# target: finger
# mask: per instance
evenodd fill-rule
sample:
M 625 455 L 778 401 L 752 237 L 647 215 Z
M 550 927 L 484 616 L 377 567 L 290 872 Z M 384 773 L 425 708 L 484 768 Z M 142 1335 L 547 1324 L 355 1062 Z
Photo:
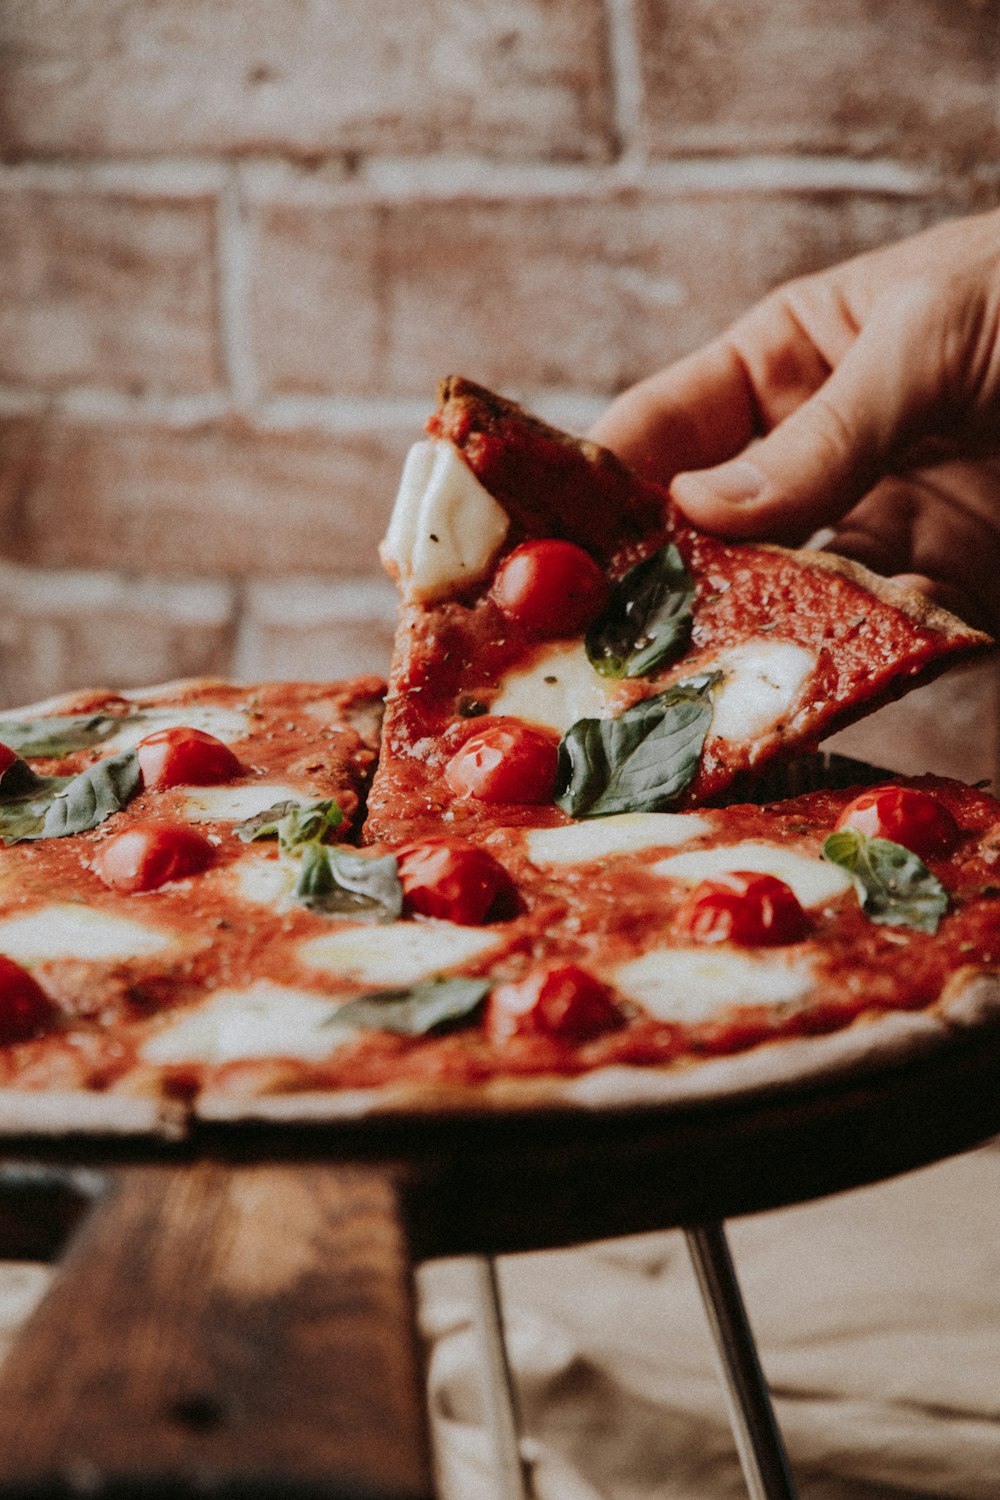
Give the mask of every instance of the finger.
M 614 452 L 631 468 L 653 481 L 666 485 L 679 470 L 717 465 L 741 451 L 756 433 L 756 401 L 745 367 L 731 344 L 719 340 L 629 389 L 614 401 L 587 435 Z
M 728 535 L 799 541 L 842 517 L 892 464 L 892 458 L 923 434 L 921 425 L 929 422 L 936 392 L 933 344 L 920 287 L 913 296 L 902 295 L 868 324 L 821 387 L 750 451 L 721 466 L 676 475 L 670 490 L 674 500 L 698 526 Z

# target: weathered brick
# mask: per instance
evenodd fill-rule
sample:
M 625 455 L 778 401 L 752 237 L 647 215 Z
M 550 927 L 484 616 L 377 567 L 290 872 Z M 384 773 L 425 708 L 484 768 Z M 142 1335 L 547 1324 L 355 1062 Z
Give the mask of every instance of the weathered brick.
M 388 674 L 397 607 L 396 591 L 383 576 L 349 581 L 301 577 L 254 583 L 245 588 L 234 657 L 233 674 L 242 679 L 289 679 L 320 680 L 371 672 Z
M 340 436 L 314 429 L 268 430 L 233 419 L 192 426 L 80 421 L 55 417 L 36 420 L 32 464 L 10 470 L 22 479 L 6 550 L 21 561 L 57 567 L 108 567 L 184 575 L 286 574 L 292 572 L 369 572 L 395 495 L 402 458 L 413 432 Z
M 137 7 L 128 0 L 79 0 L 69 7 L 44 0 L 21 0 L 0 9 L 0 50 L 6 61 L 0 137 L 8 152 L 69 155 L 279 151 L 309 157 L 334 152 L 474 151 L 505 158 L 605 158 L 612 147 L 604 13 L 600 0 L 510 0 L 501 7 L 485 7 L 473 0 L 378 0 L 294 0 L 276 7 L 268 0 L 165 0 Z
M 932 772 L 969 782 L 992 780 L 995 791 L 1000 785 L 1000 676 L 993 661 L 946 675 L 889 706 L 828 741 L 825 747 L 904 774 Z
M 834 10 L 822 0 L 637 0 L 647 142 L 654 157 L 688 153 L 829 152 L 939 160 L 972 167 L 996 157 L 1000 144 L 1000 117 L 995 106 L 1000 66 L 1000 13 L 996 6 L 962 0 L 921 0 L 915 4 L 887 7 L 878 0 L 847 0 Z
M 264 389 L 271 394 L 289 392 L 426 394 L 441 374 L 455 370 L 504 389 L 530 392 L 552 386 L 614 392 L 711 336 L 776 282 L 921 228 L 945 211 L 939 202 L 866 193 L 729 192 L 664 195 L 633 191 L 560 197 L 394 202 L 365 208 L 333 189 L 325 201 L 314 189 L 273 199 L 260 196 L 249 209 L 253 240 L 252 336 Z M 359 312 L 356 297 L 372 300 Z
M 154 578 L 126 578 L 110 572 L 47 571 L 0 563 L 0 705 L 8 709 L 61 691 L 88 686 L 137 686 L 181 676 L 224 674 L 229 668 L 233 619 L 232 591 L 222 584 L 203 581 L 166 581 Z
M 209 197 L 159 199 L 115 192 L 50 191 L 13 185 L 9 181 L 0 185 L 0 379 L 49 390 L 80 384 L 135 391 L 203 391 L 219 383 L 220 369 L 214 266 L 214 205 Z

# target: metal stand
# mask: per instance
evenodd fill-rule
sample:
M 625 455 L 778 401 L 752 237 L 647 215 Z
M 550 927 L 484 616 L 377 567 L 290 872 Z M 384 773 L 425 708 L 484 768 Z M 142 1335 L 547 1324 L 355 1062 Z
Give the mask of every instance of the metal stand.
M 778 1427 L 722 1224 L 714 1224 L 685 1230 L 685 1236 L 715 1344 L 720 1372 L 724 1384 L 729 1418 L 751 1500 L 796 1500 L 796 1492 L 780 1431 Z
M 492 1257 L 469 1257 L 475 1304 L 475 1316 L 482 1352 L 482 1389 L 486 1419 L 495 1458 L 499 1494 L 503 1500 L 531 1500 L 533 1492 L 528 1467 L 520 1452 L 520 1425 L 516 1390 L 507 1352 L 496 1265 Z
M 684 1230 L 685 1236 L 715 1345 L 730 1423 L 751 1500 L 796 1500 L 796 1492 L 722 1224 L 714 1224 Z M 468 1262 L 473 1280 L 476 1319 L 483 1355 L 483 1398 L 502 1500 L 531 1500 L 532 1490 L 528 1468 L 520 1452 L 517 1398 L 506 1347 L 495 1261 L 489 1257 L 470 1257 Z

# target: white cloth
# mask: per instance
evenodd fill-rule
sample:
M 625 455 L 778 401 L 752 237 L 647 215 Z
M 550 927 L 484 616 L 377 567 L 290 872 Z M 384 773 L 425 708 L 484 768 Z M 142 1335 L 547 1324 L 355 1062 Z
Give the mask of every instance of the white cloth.
M 1000 1151 L 993 1146 L 887 1183 L 791 1209 L 729 1223 L 727 1233 L 802 1500 L 996 1500 L 1000 1495 Z M 746 1494 L 730 1436 L 711 1342 L 683 1238 L 676 1231 L 564 1251 L 504 1258 L 500 1263 L 504 1308 L 537 1500 L 743 1500 Z M 445 1260 L 420 1269 L 421 1318 L 430 1345 L 429 1394 L 442 1500 L 498 1500 L 490 1447 L 482 1422 L 479 1354 L 466 1264 Z

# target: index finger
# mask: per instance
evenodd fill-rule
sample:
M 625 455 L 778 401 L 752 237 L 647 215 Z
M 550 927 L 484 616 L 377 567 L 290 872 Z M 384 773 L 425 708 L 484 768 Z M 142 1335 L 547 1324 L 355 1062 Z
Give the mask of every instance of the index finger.
M 641 476 L 666 486 L 678 472 L 714 466 L 740 453 L 758 430 L 757 405 L 748 372 L 734 344 L 721 337 L 695 353 L 628 389 L 617 398 L 591 429 L 588 437 L 610 449 Z

